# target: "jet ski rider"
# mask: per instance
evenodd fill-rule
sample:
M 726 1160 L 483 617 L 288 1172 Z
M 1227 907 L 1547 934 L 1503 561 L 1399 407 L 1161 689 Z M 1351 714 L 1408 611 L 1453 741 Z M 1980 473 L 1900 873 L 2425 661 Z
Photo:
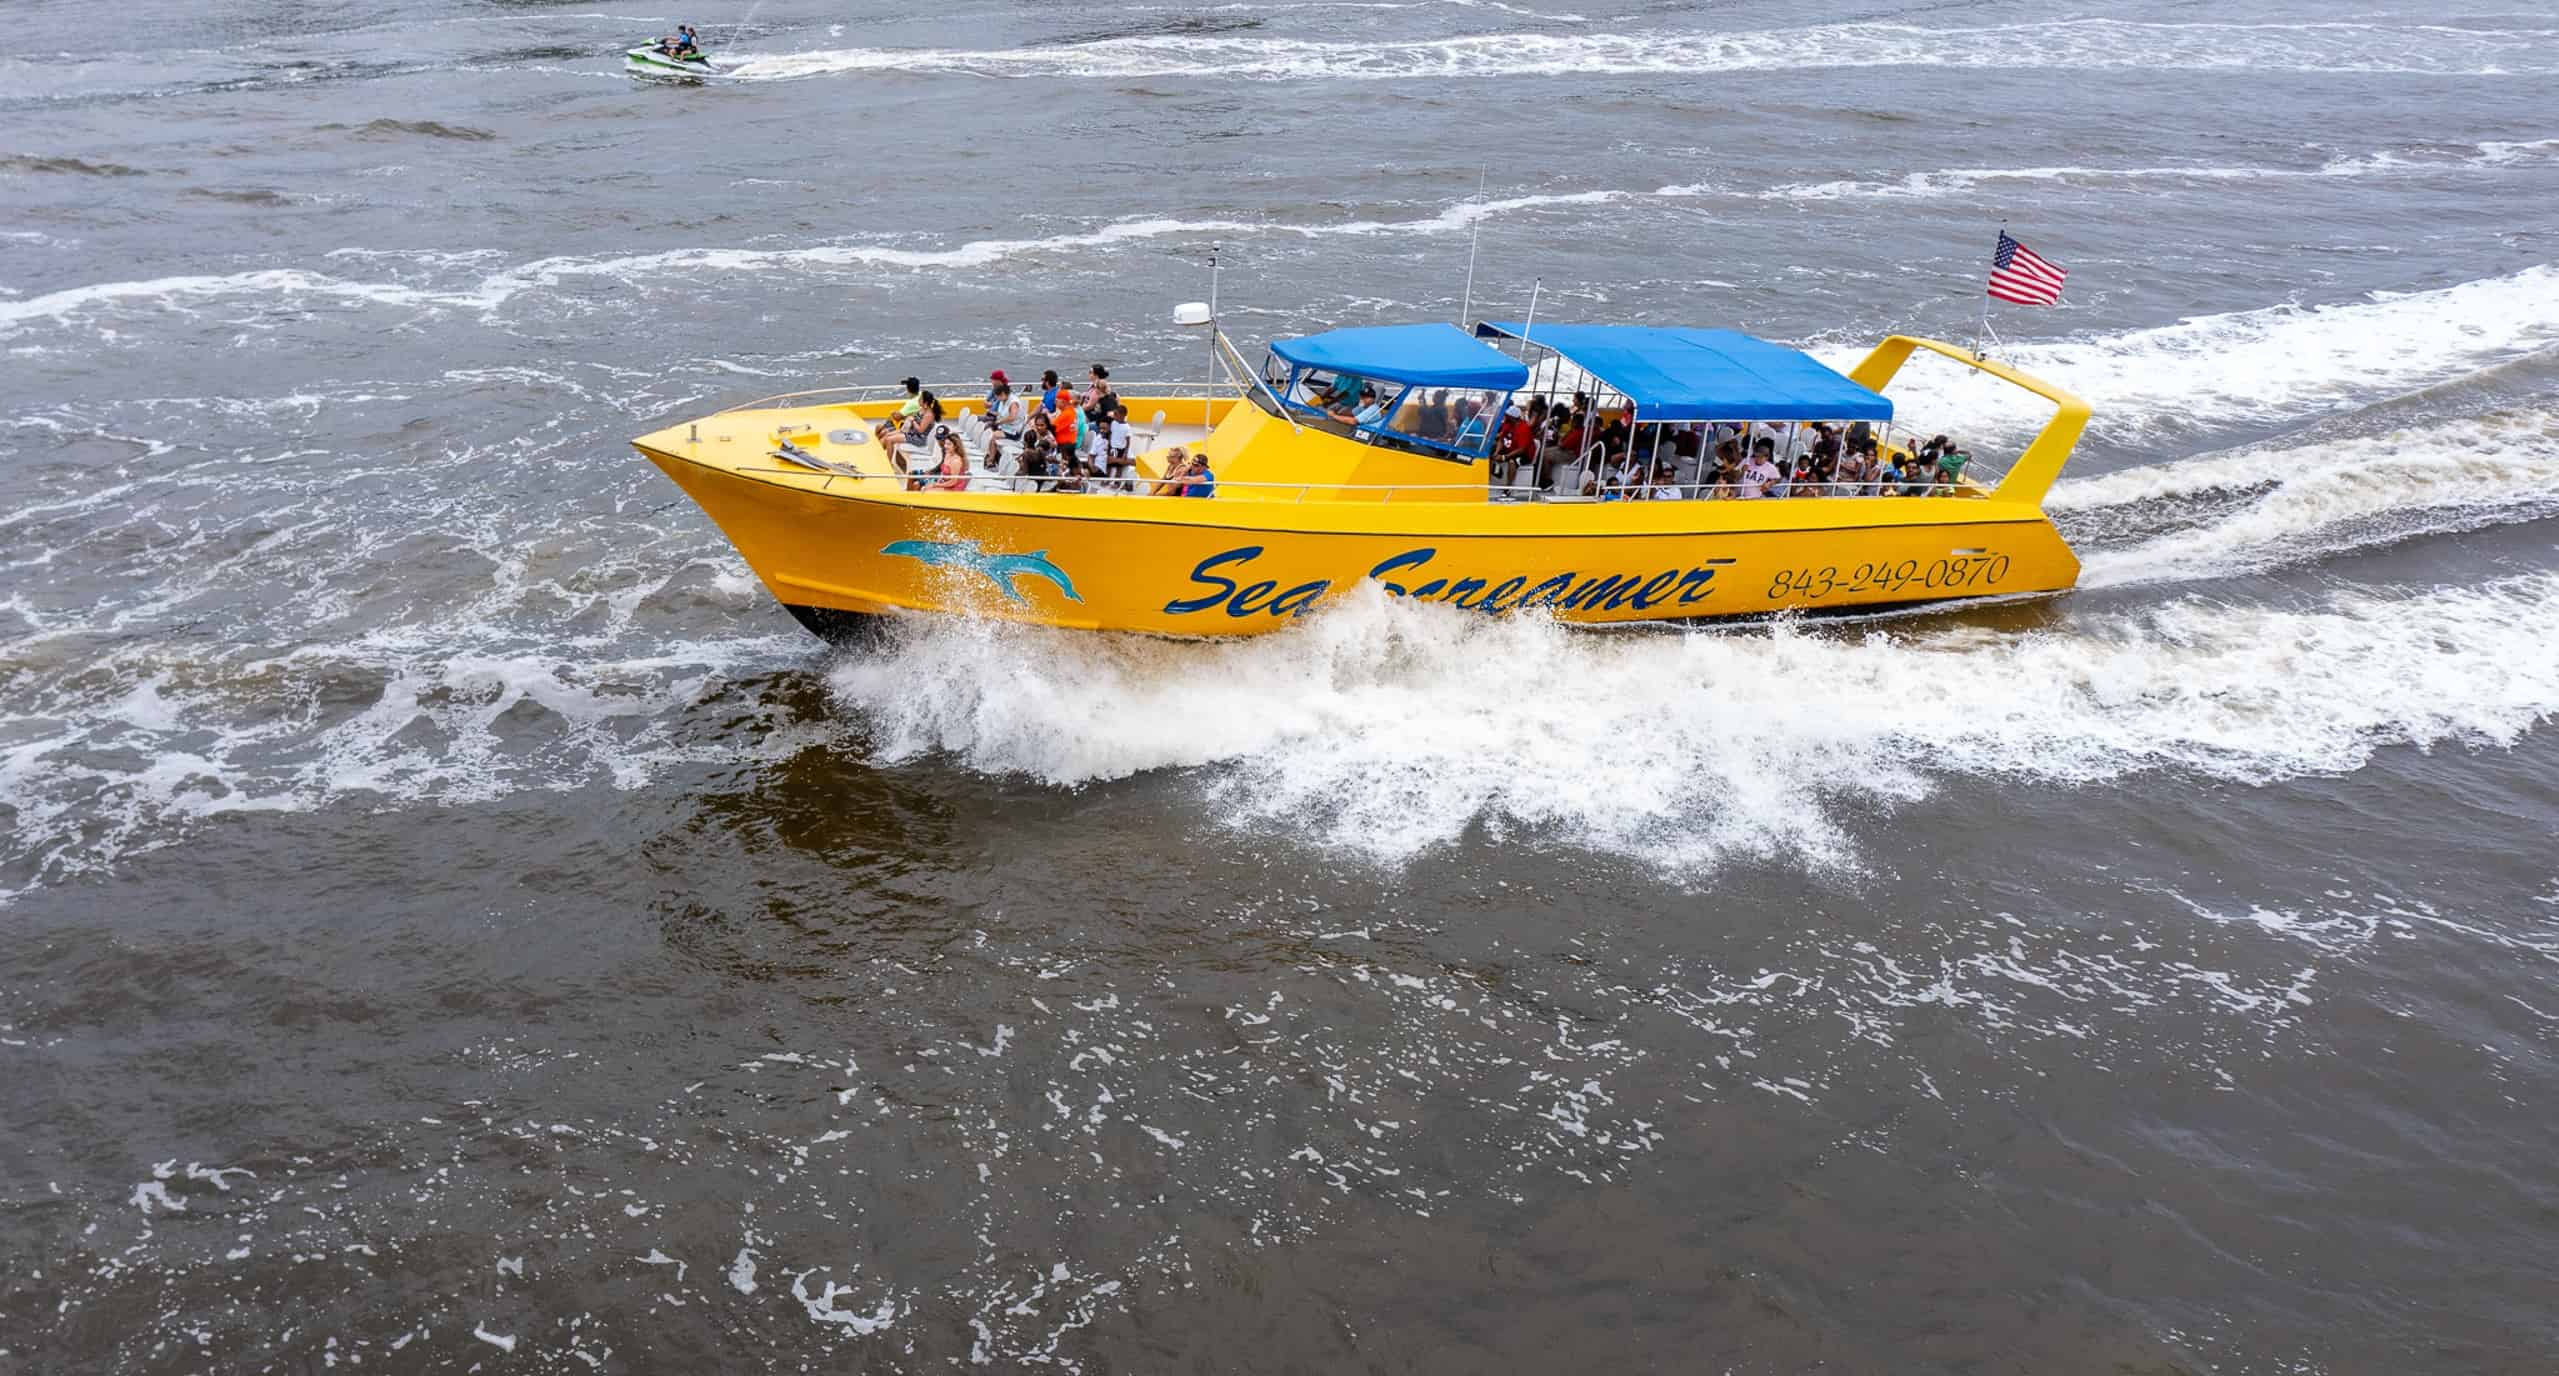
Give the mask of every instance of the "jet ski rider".
M 676 35 L 659 39 L 659 50 L 666 55 L 681 60 L 701 60 L 702 54 L 698 45 L 698 34 L 692 25 L 679 25 Z

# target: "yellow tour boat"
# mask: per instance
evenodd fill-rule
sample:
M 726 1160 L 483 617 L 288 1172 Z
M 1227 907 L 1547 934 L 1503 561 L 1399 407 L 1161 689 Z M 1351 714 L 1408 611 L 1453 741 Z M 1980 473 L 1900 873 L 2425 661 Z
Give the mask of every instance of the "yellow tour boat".
M 1859 610 L 2064 591 L 2080 565 L 2040 507 L 2090 415 L 2071 394 L 1954 345 L 1896 334 L 1844 375 L 1801 352 L 1728 330 L 1533 323 L 1363 326 L 1274 342 L 1257 370 L 1192 306 L 1227 377 L 1219 386 L 1134 390 L 1121 401 L 1146 426 L 1126 478 L 1068 482 L 1020 469 L 1021 453 L 981 415 L 952 412 L 967 471 L 945 478 L 880 431 L 906 398 L 885 389 L 788 394 L 676 424 L 634 440 L 724 531 L 768 590 L 812 632 L 847 640 L 889 615 L 950 614 L 1072 628 L 1195 638 L 1276 631 L 1367 582 L 1391 595 L 1493 614 L 1534 613 L 1569 623 L 1626 623 Z M 1886 386 L 1918 350 L 1944 355 L 2052 403 L 2054 415 L 2002 475 L 1986 464 L 1825 486 L 1816 498 L 1717 500 L 1770 486 L 1718 482 L 1708 468 L 1723 439 L 1788 441 L 1834 424 L 1900 466 L 1918 453 L 1914 433 L 1896 423 Z M 1520 452 L 1508 417 L 1579 392 L 1597 428 L 1659 462 L 1599 473 L 1600 450 Z M 1205 474 L 1166 473 L 1168 454 L 1205 455 Z

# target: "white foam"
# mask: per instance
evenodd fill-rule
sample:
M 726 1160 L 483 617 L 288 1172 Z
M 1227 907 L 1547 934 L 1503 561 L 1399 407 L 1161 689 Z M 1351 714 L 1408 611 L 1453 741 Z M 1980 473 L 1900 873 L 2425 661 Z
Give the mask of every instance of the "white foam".
M 2546 265 L 2427 292 L 2377 292 L 2360 301 L 2310 306 L 2287 305 L 2188 318 L 2174 324 L 2012 345 L 2000 354 L 2027 371 L 2074 391 L 2093 405 L 2092 433 L 2126 438 L 2163 425 L 2257 423 L 2297 419 L 2466 375 L 2487 366 L 2559 345 L 2559 270 Z M 1914 425 L 2018 438 L 2042 423 L 2050 408 L 1994 379 L 1922 357 L 1887 388 Z M 1859 346 L 1818 351 L 1839 367 L 1864 356 Z
M 1236 644 L 1171 644 L 945 621 L 913 627 L 882 651 L 835 668 L 832 689 L 867 718 L 888 759 L 943 753 L 972 768 L 1073 787 L 1157 769 L 1196 769 L 1216 815 L 1395 861 L 1485 826 L 1498 835 L 1525 828 L 1673 867 L 1704 866 L 1737 855 L 1795 855 L 1816 863 L 1853 863 L 1848 818 L 1926 797 L 1948 771 L 2083 786 L 2160 768 L 2252 782 L 2356 768 L 2386 743 L 2505 742 L 2559 708 L 2559 639 L 2542 631 L 2559 600 L 2559 574 L 2410 596 L 2349 592 L 2306 612 L 2185 601 L 2028 635 L 1960 629 L 1613 636 L 1393 602 L 1369 590 L 1284 635 Z
M 477 296 L 432 292 L 392 284 L 349 281 L 299 269 L 281 268 L 220 275 L 198 275 L 103 283 L 61 290 L 20 301 L 0 302 L 0 337 L 36 321 L 60 321 L 107 306 L 141 303 L 184 313 L 193 304 L 231 296 L 298 296 L 410 308 L 485 307 L 496 303 Z
M 1758 199 L 1785 201 L 1860 199 L 1938 199 L 1971 195 L 1986 186 L 2014 183 L 2111 186 L 2124 183 L 2179 182 L 2221 183 L 2297 179 L 2336 179 L 2434 171 L 2493 170 L 2559 159 L 2559 139 L 2530 142 L 2488 142 L 2410 152 L 2385 151 L 2331 159 L 2318 166 L 2216 165 L 2111 167 L 2064 165 L 2007 168 L 1967 167 L 1914 172 L 1883 180 L 1839 180 L 1778 186 L 1753 194 Z
M 746 59 L 735 72 L 746 78 L 794 78 L 844 73 L 956 73 L 1005 77 L 1121 79 L 1179 77 L 1274 80 L 1464 78 L 1630 74 L 1695 74 L 1900 66 L 2019 69 L 2178 69 L 2453 74 L 2559 73 L 2559 31 L 2475 30 L 2422 25 L 2145 23 L 2105 19 L 2071 19 L 1978 28 L 1929 28 L 1876 22 L 1734 32 L 1671 30 L 1632 34 L 1497 33 L 1412 41 L 1325 42 L 1252 36 L 1140 36 L 1087 43 L 1004 49 L 835 49 Z
M 2540 416 L 2509 416 L 2447 423 L 2369 438 L 2338 440 L 2305 447 L 2260 449 L 2129 470 L 2057 486 L 2048 505 L 2057 510 L 2090 510 L 2214 493 L 2254 492 L 2243 505 L 2211 520 L 2125 548 L 2094 551 L 2084 560 L 2083 583 L 2090 586 L 2183 581 L 2242 573 L 2416 536 L 2535 518 L 2559 510 L 2559 423 Z

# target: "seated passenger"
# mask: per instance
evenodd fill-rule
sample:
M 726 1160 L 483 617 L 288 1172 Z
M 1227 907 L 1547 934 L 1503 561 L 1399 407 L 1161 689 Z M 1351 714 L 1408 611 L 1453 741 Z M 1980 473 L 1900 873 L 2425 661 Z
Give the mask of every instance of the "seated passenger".
M 1937 482 L 1949 488 L 1959 484 L 1964 467 L 1971 461 L 1970 453 L 1951 447 L 1939 456 L 1935 474 Z
M 1189 468 L 1189 478 L 1182 495 L 1194 498 L 1209 498 L 1215 496 L 1216 480 L 1210 465 L 1209 456 L 1204 452 L 1194 455 Z
M 1902 496 L 1905 474 L 1898 457 L 1888 450 L 1876 471 L 1875 480 L 1876 496 Z
M 1158 496 L 1179 496 L 1189 474 L 1191 461 L 1184 447 L 1177 445 L 1166 450 L 1160 479 L 1148 488 L 1148 494 Z
M 921 383 L 919 378 L 910 376 L 901 380 L 900 385 L 904 390 L 906 396 L 892 414 L 901 421 L 915 414 L 921 407 Z
M 1456 422 L 1452 442 L 1462 450 L 1474 451 L 1481 448 L 1490 427 L 1491 406 L 1480 398 L 1461 399 L 1454 417 Z
M 1722 500 L 1737 499 L 1741 494 L 1742 477 L 1736 448 L 1729 439 L 1719 446 L 1722 453 L 1705 482 L 1703 495 L 1709 499 Z
M 1051 490 L 1061 493 L 1084 493 L 1088 491 L 1092 470 L 1084 460 L 1074 457 L 1066 457 L 1060 463 L 1060 475 Z
M 1361 427 L 1376 427 L 1385 424 L 1388 401 L 1376 387 L 1370 387 L 1363 390 L 1363 403 L 1351 418 L 1353 425 Z
M 1936 458 L 1923 448 L 1921 454 L 1910 459 L 1903 465 L 1903 480 L 1900 491 L 1902 496 L 1919 496 L 1928 495 L 1934 483 Z
M 1808 454 L 1797 459 L 1788 480 L 1788 496 L 1799 498 L 1812 498 L 1824 495 L 1825 489 L 1814 461 Z
M 968 490 L 970 481 L 969 464 L 963 445 L 956 434 L 945 428 L 936 432 L 941 454 L 937 479 L 927 484 L 927 490 L 952 492 Z
M 1033 490 L 1044 491 L 1051 489 L 1051 481 L 1059 476 L 1056 453 L 1051 430 L 1035 422 L 1026 432 L 1019 470 L 1023 476 L 1033 479 Z
M 1651 500 L 1684 500 L 1689 495 L 1677 481 L 1673 466 L 1666 462 L 1656 465 L 1653 471 L 1651 484 L 1646 495 Z

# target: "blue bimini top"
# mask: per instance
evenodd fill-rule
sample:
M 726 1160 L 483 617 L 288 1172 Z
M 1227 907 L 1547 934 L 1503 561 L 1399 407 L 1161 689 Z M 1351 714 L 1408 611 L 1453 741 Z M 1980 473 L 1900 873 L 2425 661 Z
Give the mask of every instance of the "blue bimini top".
M 1293 365 L 1418 386 L 1512 391 L 1525 384 L 1529 372 L 1523 364 L 1449 323 L 1346 328 L 1302 337 L 1272 341 L 1271 351 Z
M 1800 351 L 1732 330 L 1681 327 L 1485 322 L 1476 326 L 1479 336 L 1521 338 L 1554 351 L 1633 403 L 1638 421 L 1889 421 L 1894 412 L 1890 401 Z

